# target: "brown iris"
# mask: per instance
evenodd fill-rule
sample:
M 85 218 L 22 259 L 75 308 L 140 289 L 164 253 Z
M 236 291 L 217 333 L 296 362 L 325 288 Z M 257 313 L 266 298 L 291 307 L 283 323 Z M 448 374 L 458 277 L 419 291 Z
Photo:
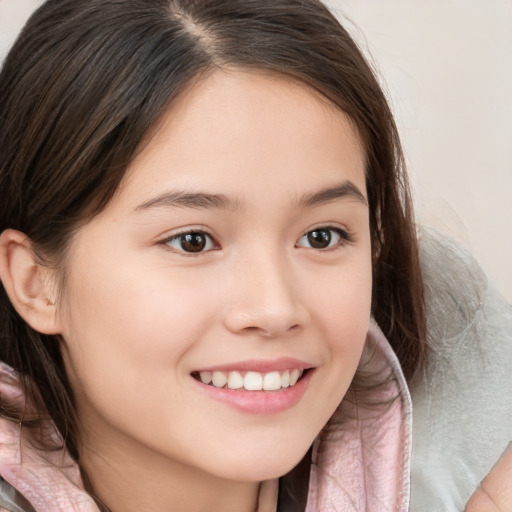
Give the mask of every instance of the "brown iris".
M 307 237 L 308 241 L 312 248 L 319 249 L 323 249 L 327 248 L 330 244 L 332 239 L 331 230 L 323 229 L 317 229 L 319 230 L 314 230 L 307 233 Z
M 182 249 L 187 252 L 201 252 L 206 247 L 207 241 L 206 235 L 204 233 L 196 232 L 191 232 L 180 236 L 180 244 Z

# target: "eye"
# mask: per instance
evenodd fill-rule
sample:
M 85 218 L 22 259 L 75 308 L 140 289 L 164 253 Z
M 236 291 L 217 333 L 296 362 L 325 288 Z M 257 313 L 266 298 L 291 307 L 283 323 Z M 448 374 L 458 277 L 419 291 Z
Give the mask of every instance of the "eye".
M 350 235 L 345 231 L 339 228 L 324 227 L 320 227 L 307 232 L 298 240 L 297 245 L 299 247 L 313 248 L 319 250 L 333 249 L 351 241 Z
M 200 253 L 210 251 L 218 248 L 218 247 L 209 234 L 201 231 L 188 231 L 190 232 L 180 233 L 175 235 L 162 241 L 163 244 L 179 252 L 186 253 Z

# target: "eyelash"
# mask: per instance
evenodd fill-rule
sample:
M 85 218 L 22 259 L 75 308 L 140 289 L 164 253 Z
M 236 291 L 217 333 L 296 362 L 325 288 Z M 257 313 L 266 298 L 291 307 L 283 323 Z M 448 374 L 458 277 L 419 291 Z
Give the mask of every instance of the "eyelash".
M 203 230 L 199 229 L 195 230 L 190 230 L 175 234 L 157 243 L 166 247 L 170 250 L 187 257 L 193 257 L 210 251 L 220 249 L 219 245 L 210 234 Z M 300 237 L 295 246 L 298 247 L 309 248 L 319 252 L 333 251 L 353 242 L 354 238 L 348 231 L 335 226 L 320 226 L 309 230 Z M 336 233 L 338 239 L 333 247 L 329 246 L 325 248 L 305 247 L 297 244 L 304 238 L 313 233 L 323 232 L 327 232 Z M 191 237 L 193 235 L 204 237 L 207 239 L 204 247 L 197 251 L 187 251 L 183 249 L 183 242 L 187 236 Z M 181 248 L 172 247 L 171 243 L 177 241 L 181 244 Z M 204 251 L 204 248 L 209 244 L 213 246 Z M 332 240 L 332 233 L 329 239 L 329 245 Z

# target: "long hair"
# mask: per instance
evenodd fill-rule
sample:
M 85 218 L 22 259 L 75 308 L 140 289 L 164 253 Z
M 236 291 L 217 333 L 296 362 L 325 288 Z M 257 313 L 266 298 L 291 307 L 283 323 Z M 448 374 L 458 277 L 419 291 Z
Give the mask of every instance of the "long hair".
M 373 259 L 372 313 L 397 354 L 407 377 L 411 377 L 425 353 L 425 320 L 415 227 L 403 156 L 395 123 L 378 81 L 353 40 L 327 8 L 318 0 L 48 0 L 33 14 L 5 59 L 0 78 L 0 231 L 11 227 L 27 234 L 40 261 L 57 269 L 65 281 L 66 253 L 75 230 L 100 212 L 114 195 L 130 163 L 143 144 L 147 133 L 193 79 L 220 68 L 234 68 L 269 71 L 297 80 L 317 90 L 352 119 L 364 144 Z M 43 335 L 33 330 L 17 315 L 2 286 L 0 290 L 0 357 L 24 378 L 25 390 L 55 422 L 72 456 L 79 460 L 77 421 L 70 387 L 63 364 L 58 336 Z M 9 412 L 3 405 L 2 414 L 9 416 Z

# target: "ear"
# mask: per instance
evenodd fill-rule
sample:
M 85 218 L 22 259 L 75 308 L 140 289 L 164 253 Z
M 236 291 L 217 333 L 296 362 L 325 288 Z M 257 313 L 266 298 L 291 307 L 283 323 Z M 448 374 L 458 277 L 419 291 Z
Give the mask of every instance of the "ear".
M 0 234 L 0 278 L 9 298 L 17 312 L 35 330 L 44 334 L 58 334 L 62 331 L 55 303 L 54 289 L 52 291 L 52 271 L 38 264 L 34 257 L 30 241 L 26 235 L 16 230 L 8 229 Z

